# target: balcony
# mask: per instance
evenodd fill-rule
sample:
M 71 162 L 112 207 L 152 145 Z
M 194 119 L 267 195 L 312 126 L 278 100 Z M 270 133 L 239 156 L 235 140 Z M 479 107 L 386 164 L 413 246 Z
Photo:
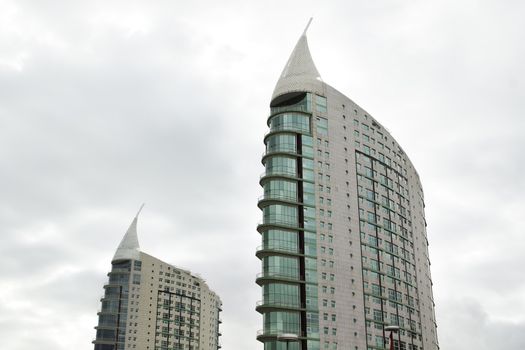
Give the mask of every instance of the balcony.
M 311 113 L 311 109 L 306 105 L 291 105 L 293 106 L 273 107 L 271 109 L 271 114 L 272 116 L 279 113 L 288 112 L 296 112 Z
M 257 340 L 262 341 L 274 340 L 277 339 L 277 336 L 284 333 L 292 333 L 297 334 L 299 335 L 299 339 L 304 339 L 306 338 L 302 335 L 301 335 L 299 330 L 295 331 L 291 331 L 275 330 L 266 331 L 263 329 L 257 331 Z
M 113 269 L 109 272 L 112 273 L 129 273 L 131 272 L 131 268 L 111 268 Z
M 264 284 L 265 281 L 281 281 L 288 282 L 305 283 L 304 278 L 302 279 L 298 276 L 293 276 L 289 274 L 280 273 L 272 272 L 261 272 L 256 275 L 256 283 L 260 285 Z
M 302 204 L 298 200 L 297 192 L 293 191 L 266 191 L 264 195 L 258 198 L 258 205 L 261 210 L 265 202 L 267 206 L 270 202 L 283 202 L 291 204 Z
M 256 303 L 256 310 L 260 313 L 264 313 L 270 311 L 285 310 L 302 311 L 306 311 L 306 307 L 298 302 L 297 303 L 293 303 L 282 301 L 272 301 L 272 302 L 261 300 Z
M 305 231 L 305 229 L 301 227 L 300 228 L 298 223 L 291 224 L 293 223 L 277 222 L 275 222 L 263 220 L 263 221 L 258 223 L 257 227 L 257 231 L 261 233 L 262 232 L 266 229 L 271 228 L 282 228 L 290 230 Z M 315 230 L 306 230 L 308 231 L 315 232 Z
M 295 156 L 301 156 L 301 155 L 297 153 L 297 151 L 295 147 L 283 147 L 279 148 L 275 147 L 277 148 L 267 150 L 260 155 L 263 160 L 266 156 L 274 154 L 283 154 Z
M 303 255 L 299 251 L 297 246 L 293 247 L 281 245 L 276 245 L 264 244 L 256 248 L 256 256 L 261 260 L 264 256 L 275 255 L 290 255 L 294 256 Z
M 280 168 L 272 169 L 268 169 L 260 175 L 260 179 L 259 183 L 262 185 L 263 181 L 262 180 L 267 177 L 282 177 L 291 179 L 296 180 L 301 180 L 301 178 L 297 175 L 297 171 L 296 168 L 288 167 L 278 167 Z

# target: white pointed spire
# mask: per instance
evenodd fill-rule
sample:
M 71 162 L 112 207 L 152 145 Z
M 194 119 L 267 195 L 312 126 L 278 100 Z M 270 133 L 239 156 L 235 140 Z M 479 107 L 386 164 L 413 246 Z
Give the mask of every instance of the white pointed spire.
M 129 260 L 133 259 L 136 260 L 140 260 L 140 248 L 138 238 L 137 229 L 137 225 L 138 217 L 144 206 L 143 203 L 136 215 L 119 245 L 115 254 L 111 262 L 122 260 Z
M 306 33 L 311 23 L 312 19 L 311 17 L 303 33 L 299 39 L 294 49 L 283 70 L 272 95 L 272 100 L 276 97 L 287 92 L 300 91 L 309 91 L 321 93 L 323 92 L 323 84 L 319 73 L 314 63 L 309 50 Z
M 313 19 L 313 17 L 311 17 L 308 22 L 307 25 L 304 30 L 302 35 L 305 36 L 306 36 L 306 33 L 309 27 L 310 26 Z

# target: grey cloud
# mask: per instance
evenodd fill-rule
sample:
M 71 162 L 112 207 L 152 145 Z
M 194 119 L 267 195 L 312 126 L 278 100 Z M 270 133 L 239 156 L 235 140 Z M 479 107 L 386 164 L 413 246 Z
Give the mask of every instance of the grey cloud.
M 72 254 L 62 249 L 55 244 L 45 243 L 32 243 L 26 244 L 14 241 L 3 240 L 2 248 L 0 253 L 3 257 L 0 267 L 0 273 L 4 281 L 11 281 L 22 278 L 28 281 L 34 276 L 49 273 L 61 265 L 63 261 L 71 260 Z
M 441 335 L 446 334 L 454 334 L 460 330 L 464 334 L 449 339 L 448 345 L 455 349 L 463 349 L 467 348 L 486 349 L 503 348 L 513 350 L 522 349 L 522 345 L 525 340 L 524 332 L 525 328 L 525 323 L 493 319 L 486 312 L 481 304 L 467 297 L 463 299 L 446 300 L 446 307 L 443 311 L 443 324 L 439 330 Z

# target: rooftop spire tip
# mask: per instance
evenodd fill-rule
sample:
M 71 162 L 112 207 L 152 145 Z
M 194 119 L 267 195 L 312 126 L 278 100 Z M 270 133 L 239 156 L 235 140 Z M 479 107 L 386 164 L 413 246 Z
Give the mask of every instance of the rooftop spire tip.
M 309 21 L 308 21 L 307 25 L 304 30 L 303 35 L 304 36 L 305 36 L 308 29 L 313 19 L 313 17 L 310 17 Z
M 143 203 L 139 209 L 135 217 L 136 218 L 138 217 L 145 205 L 145 203 Z

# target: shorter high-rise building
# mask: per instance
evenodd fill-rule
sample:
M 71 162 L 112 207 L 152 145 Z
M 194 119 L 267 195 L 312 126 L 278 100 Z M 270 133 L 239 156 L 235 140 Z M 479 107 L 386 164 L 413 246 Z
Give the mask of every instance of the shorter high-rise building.
M 96 332 L 96 338 L 93 342 L 95 350 L 122 350 L 126 349 L 155 350 L 215 350 L 220 348 L 219 337 L 220 312 L 222 304 L 218 295 L 210 289 L 202 278 L 186 270 L 176 267 L 140 251 L 137 232 L 137 214 L 121 242 L 112 260 L 112 269 L 108 274 L 109 280 L 104 289 Z

